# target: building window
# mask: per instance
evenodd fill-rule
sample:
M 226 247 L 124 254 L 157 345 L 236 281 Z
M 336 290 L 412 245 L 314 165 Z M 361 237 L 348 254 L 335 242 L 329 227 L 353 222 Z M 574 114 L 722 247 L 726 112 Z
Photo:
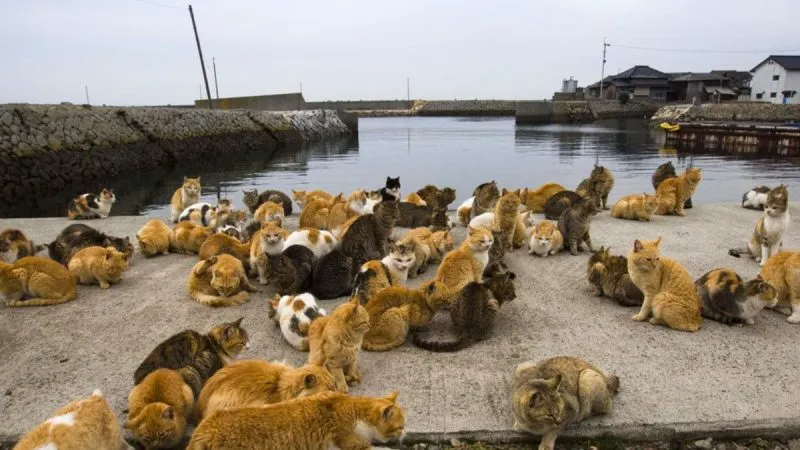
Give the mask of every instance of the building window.
M 774 81 L 779 80 L 779 75 L 773 75 L 772 80 Z
M 763 97 L 763 93 L 760 93 L 756 94 L 756 99 L 762 99 Z
M 770 94 L 770 98 L 776 98 L 777 96 L 777 92 L 771 92 Z

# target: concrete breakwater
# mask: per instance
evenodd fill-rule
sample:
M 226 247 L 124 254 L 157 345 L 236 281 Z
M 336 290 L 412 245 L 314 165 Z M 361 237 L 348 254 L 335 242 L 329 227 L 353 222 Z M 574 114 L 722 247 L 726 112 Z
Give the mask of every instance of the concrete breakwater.
M 780 123 L 800 121 L 800 104 L 775 104 L 763 102 L 737 102 L 731 103 L 694 105 L 689 104 L 677 105 L 669 105 L 661 107 L 651 118 L 655 125 L 663 121 L 678 122 L 694 121 L 737 122 L 761 122 Z
M 124 171 L 169 166 L 182 162 L 295 143 L 348 135 L 352 131 L 336 111 L 318 110 L 279 112 L 233 110 L 229 111 L 165 108 L 144 108 L 84 107 L 68 105 L 0 105 L 0 208 L 19 202 L 21 198 L 51 195 L 68 185 L 79 184 L 89 185 L 110 179 Z
M 649 116 L 656 112 L 658 107 L 652 104 L 632 101 L 623 105 L 617 101 L 517 101 L 515 108 L 516 124 L 576 123 L 590 122 L 600 119 L 604 119 L 628 117 L 640 117 Z

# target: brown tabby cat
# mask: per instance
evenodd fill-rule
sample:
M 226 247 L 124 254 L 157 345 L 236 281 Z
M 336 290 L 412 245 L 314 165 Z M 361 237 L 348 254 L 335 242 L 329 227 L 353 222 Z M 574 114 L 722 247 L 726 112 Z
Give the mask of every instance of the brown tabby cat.
M 198 257 L 202 260 L 223 254 L 228 254 L 233 256 L 241 261 L 247 273 L 250 269 L 250 254 L 251 246 L 250 242 L 243 243 L 234 237 L 224 233 L 218 232 L 208 237 L 199 248 Z
M 686 200 L 693 195 L 702 178 L 701 169 L 689 167 L 683 174 L 675 178 L 670 178 L 663 181 L 656 190 L 656 194 L 659 199 L 659 206 L 655 213 L 660 215 L 673 214 L 680 216 L 685 216 L 684 205 Z
M 5 300 L 6 306 L 45 306 L 61 304 L 74 300 L 77 296 L 75 281 L 65 267 L 50 259 L 36 256 L 30 256 L 19 259 L 12 264 L 0 262 L 0 294 Z
M 184 177 L 183 184 L 180 188 L 176 190 L 171 199 L 171 220 L 173 223 L 177 223 L 180 215 L 187 207 L 199 202 L 201 191 L 200 177 L 192 178 Z
M 358 397 L 339 393 L 326 393 L 291 400 L 274 405 L 222 410 L 203 421 L 194 433 L 186 450 L 261 449 L 334 449 L 370 450 L 373 439 L 381 442 L 404 437 L 405 411 L 396 403 L 397 391 L 383 398 Z
M 443 283 L 450 291 L 452 296 L 456 295 L 462 288 L 472 281 L 479 282 L 483 280 L 483 272 L 489 260 L 489 250 L 492 246 L 494 239 L 492 232 L 485 228 L 480 227 L 476 228 L 469 227 L 469 235 L 459 248 L 445 255 L 438 269 L 434 279 Z
M 643 304 L 638 314 L 631 317 L 636 321 L 645 321 L 652 315 L 649 323 L 665 325 L 676 330 L 694 332 L 699 330 L 702 324 L 701 307 L 702 303 L 697 293 L 694 283 L 686 269 L 675 260 L 661 256 L 659 249 L 661 238 L 651 241 L 636 240 L 628 256 L 628 269 L 631 279 L 644 294 Z
M 777 255 L 770 257 L 766 264 L 761 268 L 761 275 L 765 281 L 771 285 L 777 290 L 778 306 L 781 310 L 791 312 L 786 322 L 793 323 L 800 323 L 800 252 L 779 252 Z
M 171 232 L 169 227 L 166 223 L 159 219 L 149 219 L 138 231 L 136 235 L 139 244 L 140 252 L 146 257 L 152 257 L 160 255 L 164 255 L 169 252 L 170 236 Z
M 271 201 L 280 204 L 282 204 L 285 216 L 289 216 L 293 214 L 292 201 L 287 195 L 280 191 L 274 190 L 265 190 L 259 194 L 257 190 L 243 190 L 243 203 L 251 213 L 255 213 L 260 205 L 267 201 Z
M 434 210 L 446 209 L 456 198 L 456 191 L 448 186 L 440 189 L 433 185 L 427 185 L 415 193 L 424 201 L 426 205 L 430 207 Z
M 413 229 L 406 233 L 400 241 L 398 241 L 398 245 L 404 245 L 413 246 L 415 254 L 415 258 L 414 263 L 408 272 L 408 278 L 415 278 L 427 271 L 428 265 L 432 263 L 437 263 L 441 261 L 444 255 L 455 248 L 455 241 L 451 232 L 446 230 L 433 232 L 427 226 Z
M 260 223 L 264 223 L 272 221 L 276 222 L 279 226 L 282 225 L 284 217 L 284 211 L 282 205 L 271 201 L 267 201 L 260 205 L 254 214 L 254 219 Z
M 70 260 L 68 267 L 70 273 L 77 283 L 82 284 L 92 284 L 96 282 L 103 289 L 108 289 L 110 285 L 118 283 L 121 279 L 122 272 L 128 269 L 128 263 L 123 253 L 110 246 L 105 248 L 97 246 L 83 248 L 75 254 Z
M 358 217 L 341 237 L 341 249 L 345 255 L 353 259 L 354 267 L 360 267 L 366 262 L 373 259 L 381 259 L 388 254 L 388 239 L 399 217 L 398 201 L 392 201 L 384 200 L 375 205 L 373 214 L 368 214 Z
M 613 207 L 611 213 L 612 217 L 631 220 L 650 221 L 652 216 L 658 208 L 660 204 L 658 197 L 655 195 L 648 195 L 644 193 L 640 195 L 638 194 L 629 195 L 621 198 Z
M 607 202 L 608 196 L 614 185 L 614 178 L 612 173 L 606 168 L 595 164 L 589 178 L 582 180 L 575 192 L 583 197 L 589 197 L 595 199 L 597 208 L 600 209 L 608 209 Z
M 309 396 L 336 389 L 333 376 L 322 366 L 309 364 L 296 368 L 283 362 L 273 363 L 261 360 L 241 360 L 233 363 L 217 371 L 205 384 L 199 396 L 194 417 L 199 424 L 203 418 L 211 416 L 216 410 L 260 406 L 282 402 L 295 398 Z
M 500 192 L 494 179 L 490 182 L 484 183 L 476 187 L 473 193 L 474 199 L 471 210 L 471 217 L 474 218 L 486 212 L 493 212 L 496 203 L 500 196 Z
M 512 429 L 543 436 L 538 450 L 554 450 L 555 441 L 566 425 L 580 422 L 588 417 L 611 413 L 612 399 L 619 391 L 619 379 L 613 375 L 607 376 L 601 370 L 584 360 L 574 357 L 560 356 L 537 363 L 528 362 L 517 365 L 512 386 L 511 402 L 515 420 Z
M 74 224 L 66 227 L 61 231 L 54 241 L 47 246 L 50 258 L 66 266 L 73 255 L 82 248 L 93 246 L 99 246 L 103 247 L 112 246 L 121 252 L 125 254 L 126 258 L 130 258 L 133 255 L 134 247 L 129 237 L 121 238 L 108 235 L 96 229 L 84 224 Z
M 628 262 L 626 257 L 621 255 L 610 255 L 610 249 L 601 246 L 600 250 L 593 253 L 589 260 L 587 268 L 587 277 L 589 282 L 597 288 L 597 297 L 607 296 L 623 306 L 639 306 L 643 303 L 644 295 L 640 289 L 633 283 L 628 272 Z
M 300 191 L 292 189 L 292 199 L 299 205 L 301 209 L 306 205 L 316 200 L 329 200 L 333 198 L 333 196 L 327 192 L 322 190 L 318 190 L 308 191 L 300 190 Z
M 309 329 L 309 356 L 308 363 L 327 368 L 336 380 L 336 390 L 342 392 L 349 392 L 348 384 L 355 384 L 361 381 L 361 376 L 357 368 L 360 351 L 364 335 L 370 328 L 369 315 L 366 309 L 359 303 L 358 299 L 354 299 L 337 307 L 331 315 L 317 318 L 312 323 Z
M 708 272 L 695 281 L 698 294 L 703 301 L 702 313 L 703 317 L 725 324 L 742 323 L 753 325 L 756 317 L 764 307 L 775 307 L 778 302 L 777 291 L 759 275 L 754 279 L 745 282 L 732 268 L 720 268 Z
M 592 217 L 599 212 L 597 204 L 592 198 L 582 198 L 574 203 L 571 207 L 563 211 L 558 221 L 558 228 L 564 240 L 564 247 L 569 248 L 571 255 L 577 255 L 579 250 L 583 251 L 582 245 L 585 244 L 588 250 L 593 251 L 590 233 L 590 229 Z
M 124 425 L 125 429 L 130 430 L 135 438 L 148 449 L 173 448 L 182 440 L 194 406 L 194 396 L 191 388 L 184 380 L 180 373 L 172 369 L 161 368 L 150 373 L 138 384 L 131 391 L 128 398 L 128 416 Z
M 37 253 L 45 249 L 46 245 L 36 245 L 26 237 L 24 233 L 17 229 L 4 229 L 0 231 L 0 261 L 8 263 L 12 263 L 21 258 L 28 256 L 33 256 Z
M 547 183 L 534 190 L 530 190 L 527 188 L 521 189 L 517 191 L 523 206 L 526 211 L 530 211 L 534 213 L 543 213 L 545 204 L 549 198 L 559 192 L 567 190 L 562 185 L 555 183 Z
M 182 221 L 175 225 L 171 231 L 169 238 L 170 252 L 185 254 L 197 254 L 204 241 L 214 233 L 212 229 L 186 221 Z
M 671 178 L 676 178 L 677 176 L 675 169 L 671 161 L 667 161 L 669 162 L 659 165 L 653 174 L 651 179 L 653 188 L 657 190 L 658 186 L 665 180 Z
M 188 288 L 190 296 L 201 304 L 214 307 L 222 307 L 238 305 L 245 303 L 250 299 L 249 292 L 257 292 L 257 288 L 250 284 L 241 261 L 235 257 L 227 254 L 223 254 L 198 262 L 193 268 L 188 279 Z
M 545 217 L 550 220 L 558 220 L 563 212 L 571 207 L 572 205 L 583 197 L 572 191 L 565 190 L 557 193 L 552 196 L 546 201 L 544 209 Z
M 494 218 L 493 229 L 498 230 L 504 233 L 505 239 L 503 243 L 505 251 L 509 251 L 513 249 L 513 242 L 517 225 L 520 219 L 519 215 L 520 199 L 516 193 L 503 188 L 502 195 L 497 201 L 494 210 Z
M 81 450 L 85 449 L 100 450 L 123 450 L 132 448 L 123 439 L 116 415 L 99 390 L 95 390 L 90 397 L 74 401 L 63 407 L 56 410 L 49 419 L 41 423 L 28 433 L 22 437 L 14 448 L 16 450 Z

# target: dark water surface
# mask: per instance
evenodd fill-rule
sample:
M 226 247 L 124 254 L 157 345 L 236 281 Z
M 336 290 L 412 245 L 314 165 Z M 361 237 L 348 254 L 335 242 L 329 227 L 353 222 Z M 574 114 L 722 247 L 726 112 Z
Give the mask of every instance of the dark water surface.
M 614 173 L 616 180 L 610 199 L 633 193 L 652 192 L 651 175 L 658 165 L 671 160 L 679 172 L 690 164 L 703 168 L 704 177 L 694 198 L 697 203 L 739 202 L 743 192 L 758 184 L 788 183 L 791 189 L 800 179 L 800 159 L 781 156 L 697 151 L 690 153 L 663 147 L 663 130 L 648 130 L 646 121 L 625 119 L 582 125 L 515 126 L 514 118 L 434 118 L 402 117 L 360 119 L 358 136 L 343 140 L 319 143 L 300 148 L 286 148 L 246 154 L 233 159 L 206 161 L 169 170 L 156 170 L 131 175 L 108 181 L 119 197 L 111 215 L 148 215 L 168 217 L 170 197 L 185 175 L 202 177 L 203 201 L 216 202 L 218 195 L 232 199 L 237 207 L 241 207 L 241 191 L 246 188 L 277 189 L 290 193 L 290 189 L 323 189 L 334 193 L 351 191 L 356 188 L 379 188 L 387 175 L 401 177 L 403 195 L 428 183 L 456 188 L 458 197 L 452 208 L 470 196 L 476 184 L 495 179 L 502 188 L 534 187 L 546 182 L 557 182 L 572 190 L 587 176 L 596 160 Z M 25 212 L 28 217 L 62 215 L 67 201 L 74 193 L 65 193 L 63 197 Z

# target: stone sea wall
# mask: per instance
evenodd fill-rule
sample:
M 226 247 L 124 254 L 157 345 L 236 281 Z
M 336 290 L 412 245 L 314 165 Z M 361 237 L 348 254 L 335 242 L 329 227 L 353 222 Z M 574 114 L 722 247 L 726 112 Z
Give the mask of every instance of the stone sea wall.
M 649 103 L 631 101 L 624 105 L 616 101 L 517 101 L 516 106 L 516 124 L 525 124 L 568 123 L 583 123 L 601 119 L 605 119 L 629 117 L 645 117 L 654 114 L 659 107 Z
M 656 124 L 664 121 L 677 122 L 697 121 L 748 122 L 761 122 L 780 123 L 800 121 L 800 104 L 775 104 L 763 102 L 737 102 L 731 103 L 693 105 L 689 104 L 664 106 L 650 119 Z
M 0 207 L 14 203 L 22 196 L 41 196 L 56 192 L 70 184 L 107 180 L 124 171 L 170 166 L 183 162 L 292 143 L 296 143 L 348 135 L 352 131 L 335 111 L 318 110 L 279 112 L 232 110 L 228 111 L 167 108 L 141 108 L 87 107 L 67 105 L 0 105 Z

